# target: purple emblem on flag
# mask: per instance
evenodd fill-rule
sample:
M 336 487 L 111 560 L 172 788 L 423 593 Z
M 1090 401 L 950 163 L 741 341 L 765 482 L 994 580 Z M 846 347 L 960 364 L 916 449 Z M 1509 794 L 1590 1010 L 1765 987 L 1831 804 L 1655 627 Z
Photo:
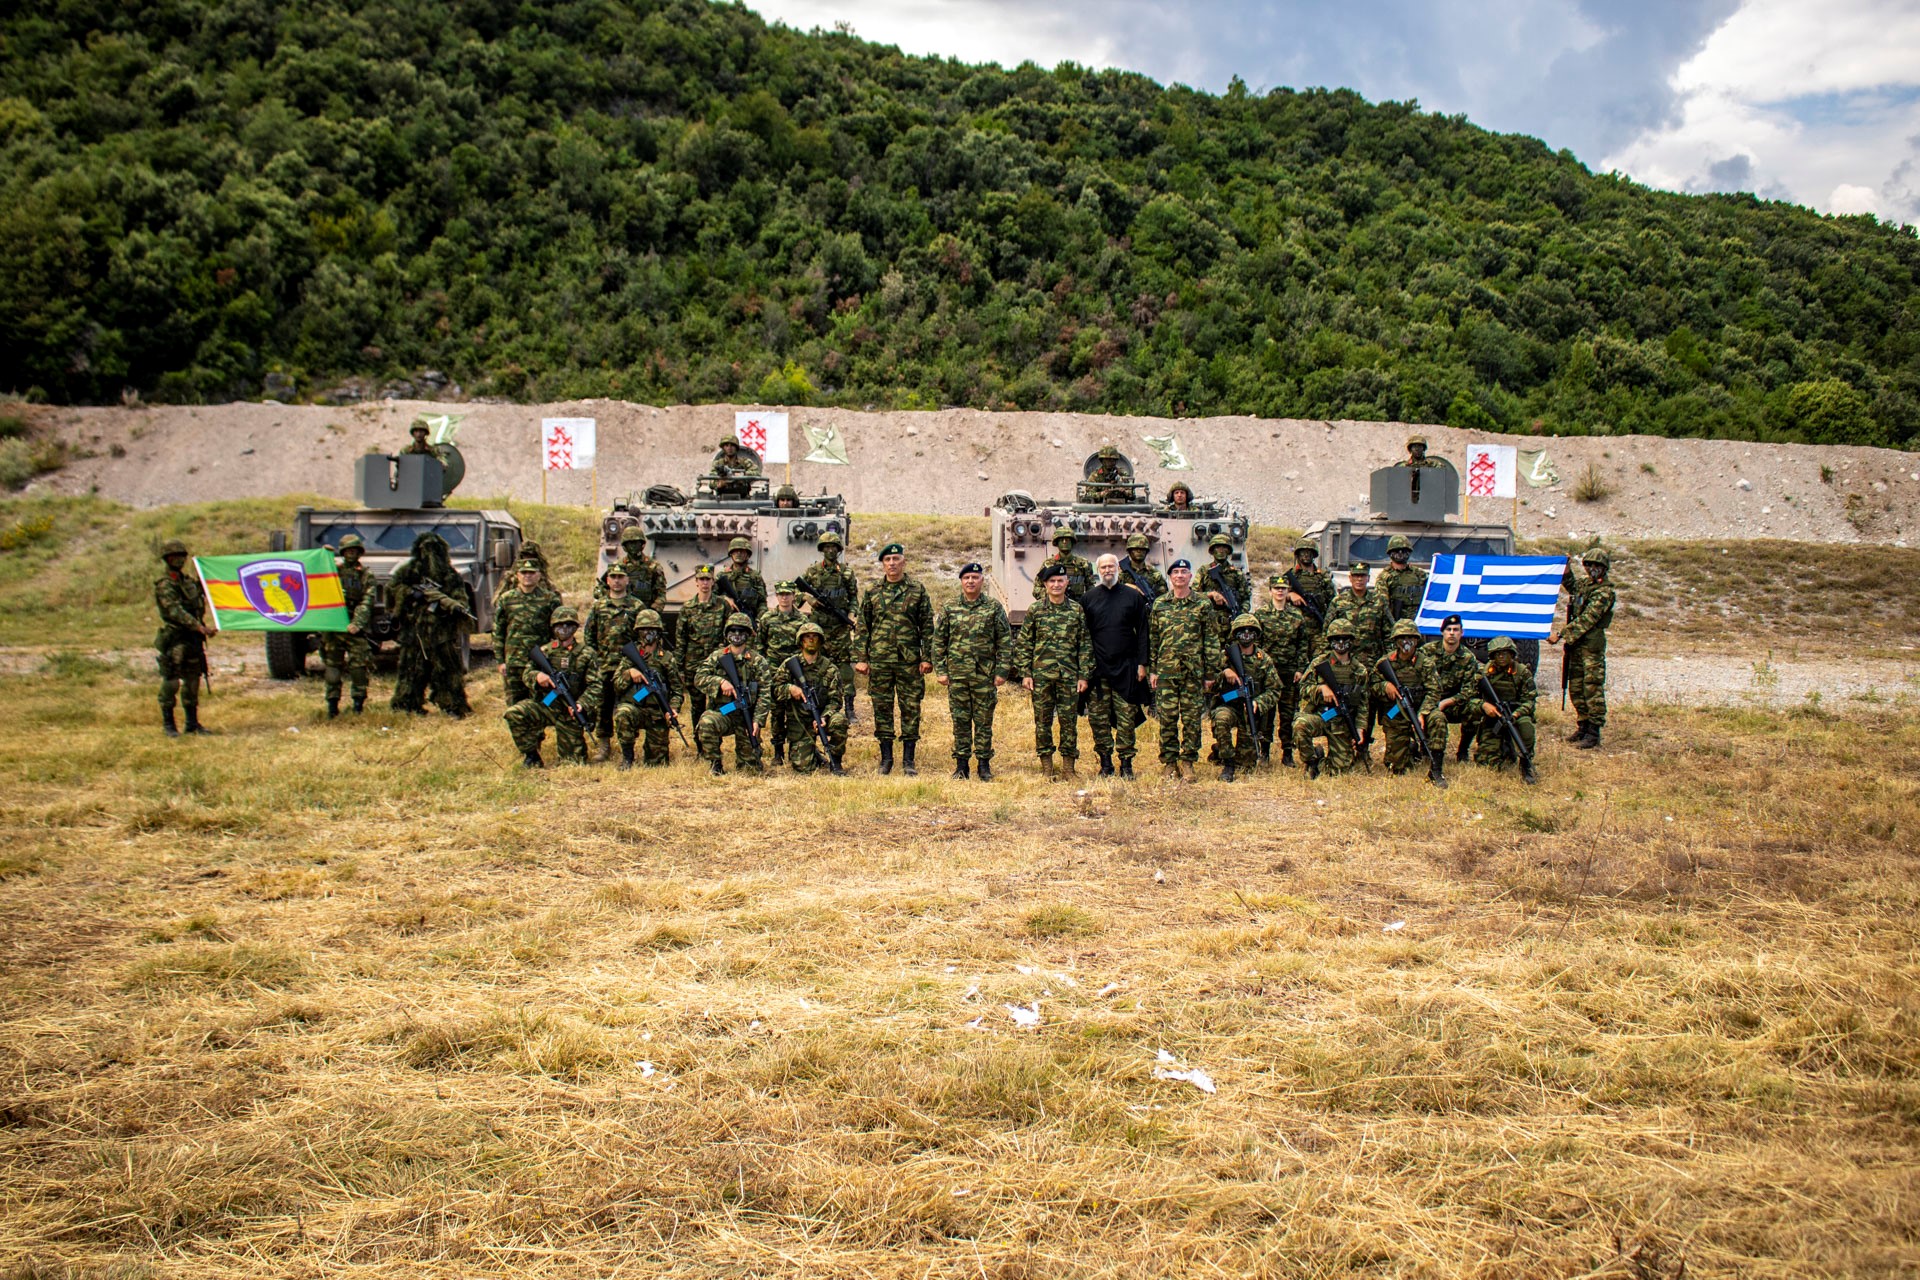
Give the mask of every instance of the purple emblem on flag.
M 261 560 L 246 565 L 240 572 L 240 584 L 247 601 L 262 617 L 288 627 L 299 621 L 307 610 L 309 595 L 305 567 L 296 560 Z

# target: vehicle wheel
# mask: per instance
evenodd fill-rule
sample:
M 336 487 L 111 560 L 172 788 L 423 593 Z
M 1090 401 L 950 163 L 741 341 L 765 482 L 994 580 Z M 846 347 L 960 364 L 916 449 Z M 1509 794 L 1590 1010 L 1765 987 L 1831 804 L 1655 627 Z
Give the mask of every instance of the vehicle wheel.
M 306 649 L 303 634 L 291 632 L 268 632 L 265 637 L 266 662 L 270 676 L 278 680 L 294 680 L 304 674 Z

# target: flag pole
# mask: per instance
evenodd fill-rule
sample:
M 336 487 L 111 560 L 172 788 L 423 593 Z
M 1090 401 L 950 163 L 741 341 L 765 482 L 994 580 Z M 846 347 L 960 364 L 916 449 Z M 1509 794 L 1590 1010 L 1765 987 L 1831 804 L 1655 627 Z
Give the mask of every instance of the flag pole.
M 598 507 L 597 492 L 597 464 L 590 469 L 590 482 L 591 504 L 592 509 L 596 511 Z

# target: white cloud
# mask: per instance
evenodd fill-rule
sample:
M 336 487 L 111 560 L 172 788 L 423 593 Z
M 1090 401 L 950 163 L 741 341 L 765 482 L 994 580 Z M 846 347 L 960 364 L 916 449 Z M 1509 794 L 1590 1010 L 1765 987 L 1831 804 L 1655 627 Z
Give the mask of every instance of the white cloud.
M 1010 69 L 1028 60 L 1049 68 L 1067 60 L 1097 67 L 1113 66 L 1113 43 L 1070 12 L 1035 4 L 1012 4 L 997 0 L 751 0 L 750 6 L 764 18 L 804 31 L 817 27 L 830 30 L 839 22 L 849 23 L 861 39 L 898 46 L 908 54 L 956 58 L 969 63 L 995 62 Z
M 1913 84 L 1920 73 L 1920 7 L 1907 0 L 1749 0 L 1712 34 L 1698 53 L 1680 68 L 1673 81 L 1682 92 L 1727 92 L 1753 102 L 1781 102 L 1796 97 Z
M 1866 187 L 1844 183 L 1835 187 L 1827 199 L 1825 207 L 1834 214 L 1850 214 L 1871 213 L 1877 216 L 1883 215 L 1883 206 L 1876 192 Z

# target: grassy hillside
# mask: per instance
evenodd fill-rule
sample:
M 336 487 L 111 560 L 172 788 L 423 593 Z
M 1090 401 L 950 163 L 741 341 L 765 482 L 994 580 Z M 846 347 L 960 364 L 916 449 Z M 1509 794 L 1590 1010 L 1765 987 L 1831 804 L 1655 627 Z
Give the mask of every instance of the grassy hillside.
M 495 396 L 1088 409 L 1442 421 L 1483 430 L 1616 431 L 1906 444 L 1920 429 L 1920 246 L 1912 232 L 1741 197 L 1660 195 L 1518 137 L 1340 91 L 1205 94 L 1120 72 L 983 68 L 914 57 L 839 34 L 799 34 L 704 0 L 445 1 L 333 0 L 297 5 L 77 0 L 8 10 L 0 33 L 0 389 L 64 400 L 310 396 L 346 376 L 428 392 L 452 381 Z

